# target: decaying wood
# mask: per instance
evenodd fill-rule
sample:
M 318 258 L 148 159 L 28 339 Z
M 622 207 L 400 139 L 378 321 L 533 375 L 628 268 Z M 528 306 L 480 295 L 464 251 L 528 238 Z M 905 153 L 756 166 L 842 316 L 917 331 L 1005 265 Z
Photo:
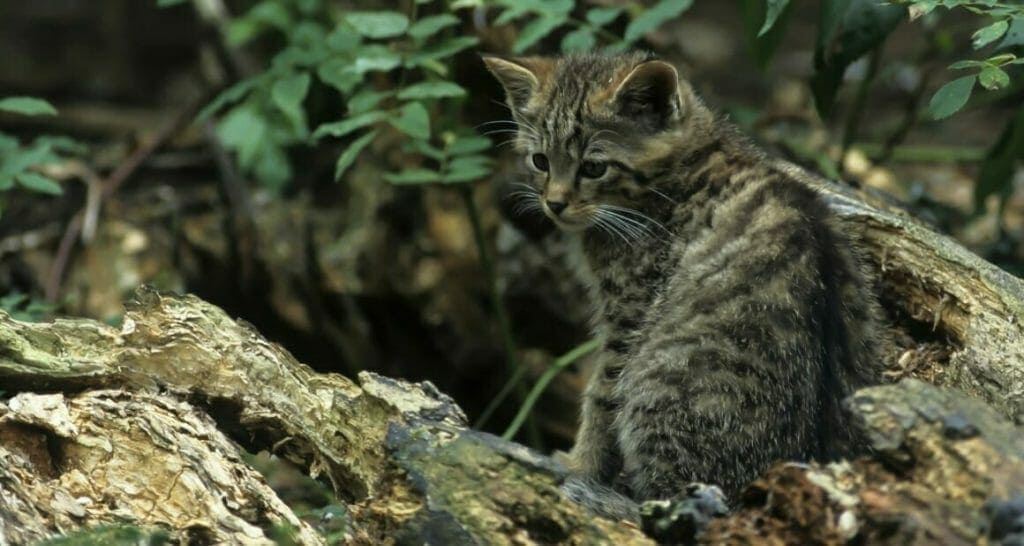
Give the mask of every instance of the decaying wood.
M 712 522 L 701 541 L 708 544 L 844 544 L 854 539 L 860 544 L 943 545 L 1010 543 L 1010 533 L 992 526 L 994 507 L 1024 498 L 1024 431 L 980 401 L 950 389 L 942 389 L 913 379 L 898 384 L 868 388 L 858 392 L 848 403 L 859 424 L 868 434 L 875 455 L 848 463 L 821 465 L 782 464 L 770 470 L 744 493 L 743 507 L 731 516 Z M 1013 516 L 1019 519 L 1017 540 L 1024 541 L 1024 502 Z
M 207 415 L 175 397 L 117 390 L 95 390 L 75 395 L 22 393 L 0 404 L 0 544 L 30 544 L 56 533 L 124 521 L 140 526 L 162 525 L 180 531 L 180 537 L 187 541 L 235 544 L 274 544 L 265 536 L 276 526 L 291 527 L 297 544 L 310 545 L 324 544 L 323 539 L 305 523 L 301 522 L 267 485 L 261 476 L 242 461 L 238 447 L 223 435 Z
M 866 204 L 832 185 L 823 188 L 833 198 L 832 207 L 853 224 L 862 227 L 861 239 L 874 262 L 876 273 L 882 284 L 883 298 L 930 327 L 939 336 L 944 336 L 953 349 L 948 367 L 944 371 L 944 383 L 978 396 L 1018 423 L 1024 423 L 1024 282 L 975 255 L 948 237 L 930 230 L 905 214 Z
M 10 541 L 67 531 L 78 525 L 120 521 L 163 526 L 185 534 L 195 526 L 213 532 L 227 527 L 259 543 L 270 522 L 296 520 L 257 479 L 261 492 L 274 501 L 258 502 L 237 492 L 225 506 L 200 517 L 165 501 L 154 511 L 152 499 L 187 493 L 174 479 L 199 473 L 203 459 L 217 456 L 237 459 L 239 453 L 205 421 L 206 428 L 177 426 L 198 437 L 209 436 L 208 454 L 190 447 L 191 437 L 172 436 L 146 419 L 149 414 L 168 413 L 160 422 L 166 427 L 187 415 L 200 422 L 184 399 L 199 405 L 228 433 L 251 450 L 268 449 L 330 482 L 339 498 L 349 503 L 353 541 L 371 544 L 429 536 L 442 543 L 486 543 L 647 544 L 638 529 L 586 516 L 578 507 L 562 501 L 557 489 L 565 471 L 557 464 L 518 445 L 466 429 L 462 410 L 427 382 L 415 385 L 361 373 L 362 387 L 339 375 L 318 375 L 245 324 L 231 320 L 222 310 L 191 296 L 176 297 L 141 288 L 119 330 L 94 321 L 61 319 L 48 324 L 26 324 L 0 314 L 0 379 L 8 390 L 65 391 L 68 396 L 20 394 L 8 402 L 1 419 L 10 424 L 0 448 L 6 458 L 44 457 L 20 464 L 43 464 L 52 475 L 36 495 L 19 494 L 26 511 L 4 521 L 3 532 Z M 50 486 L 94 473 L 106 474 L 113 484 L 85 477 L 89 484 L 60 497 L 69 506 L 92 506 L 112 496 L 120 502 L 79 519 L 50 517 Z M 62 464 L 54 465 L 40 450 L 13 452 L 9 446 L 30 442 L 22 437 L 55 438 L 71 447 L 83 442 L 91 448 L 62 449 Z M 243 489 L 237 470 L 205 476 L 213 485 Z M 89 403 L 104 403 L 109 419 L 85 426 L 64 415 L 95 419 Z M 94 460 L 123 452 L 124 462 L 107 469 L 94 467 Z M 46 415 L 15 410 L 36 399 L 51 409 Z M 141 456 L 134 453 L 162 453 L 187 453 L 186 462 Z M 22 488 L 0 478 L 0 499 Z M 150 488 L 122 486 L 126 482 L 145 484 Z M 203 502 L 187 507 L 202 512 Z

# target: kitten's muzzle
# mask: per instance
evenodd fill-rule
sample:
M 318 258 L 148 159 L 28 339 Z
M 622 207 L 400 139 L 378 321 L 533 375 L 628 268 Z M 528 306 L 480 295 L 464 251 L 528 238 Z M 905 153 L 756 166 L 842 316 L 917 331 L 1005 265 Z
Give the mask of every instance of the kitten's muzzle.
M 544 203 L 546 207 L 553 215 L 558 216 L 568 207 L 568 202 L 563 201 L 559 201 L 545 200 Z

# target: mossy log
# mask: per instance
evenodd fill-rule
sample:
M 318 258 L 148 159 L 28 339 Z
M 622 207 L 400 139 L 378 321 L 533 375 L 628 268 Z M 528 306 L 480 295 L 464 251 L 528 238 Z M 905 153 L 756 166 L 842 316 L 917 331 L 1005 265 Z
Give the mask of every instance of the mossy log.
M 484 543 L 641 544 L 650 542 L 634 527 L 589 517 L 557 493 L 564 471 L 558 464 L 519 445 L 467 429 L 462 411 L 429 383 L 412 384 L 363 373 L 358 385 L 342 376 L 317 374 L 244 323 L 231 320 L 222 310 L 194 297 L 168 295 L 140 288 L 119 329 L 86 319 L 60 319 L 48 324 L 25 324 L 0 313 L 0 380 L 8 394 L 20 392 L 0 407 L 0 543 L 22 544 L 80 527 L 117 523 L 166 528 L 187 543 L 268 543 L 267 533 L 278 523 L 295 526 L 298 544 L 318 544 L 322 540 L 299 520 L 240 459 L 241 445 L 252 451 L 267 449 L 331 483 L 337 497 L 349 505 L 351 540 L 356 543 L 421 542 L 426 536 L 440 544 Z
M 915 545 L 1024 544 L 1024 431 L 984 403 L 954 390 L 940 388 L 911 378 L 898 383 L 859 390 L 846 404 L 867 436 L 874 451 L 873 456 L 836 464 L 779 464 L 745 490 L 740 508 L 728 517 L 711 522 L 700 541 L 706 544 L 798 544 L 811 545 L 870 544 Z

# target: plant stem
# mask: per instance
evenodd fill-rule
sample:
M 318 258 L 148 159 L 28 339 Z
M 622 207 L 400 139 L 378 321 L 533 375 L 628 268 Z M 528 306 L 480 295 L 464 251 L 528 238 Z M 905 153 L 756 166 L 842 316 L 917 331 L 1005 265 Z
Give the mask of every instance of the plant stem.
M 507 372 L 510 378 L 509 380 L 520 401 L 526 397 L 526 390 L 521 381 L 524 372 L 518 359 L 516 346 L 507 312 L 499 289 L 495 267 L 488 250 L 478 210 L 473 199 L 472 187 L 467 184 L 459 188 L 470 220 L 480 261 L 489 286 L 490 297 L 505 351 Z M 539 429 L 531 418 L 527 424 L 528 441 L 534 446 L 539 448 L 541 444 Z
M 518 412 L 509 426 L 502 435 L 503 439 L 510 440 L 514 437 L 522 425 L 529 417 L 534 406 L 551 381 L 563 370 L 574 362 L 596 350 L 600 344 L 598 339 L 591 339 L 558 358 L 551 365 L 537 381 L 523 402 Z

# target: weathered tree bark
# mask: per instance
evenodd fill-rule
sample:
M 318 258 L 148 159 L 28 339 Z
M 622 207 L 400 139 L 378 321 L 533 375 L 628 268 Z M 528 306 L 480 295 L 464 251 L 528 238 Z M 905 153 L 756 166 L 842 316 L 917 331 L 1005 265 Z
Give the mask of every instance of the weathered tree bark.
M 978 396 L 1018 423 L 1024 423 L 1024 282 L 982 259 L 948 237 L 931 231 L 907 215 L 895 210 L 883 210 L 885 204 L 877 201 L 872 207 L 832 184 L 823 188 L 833 200 L 833 208 L 853 225 L 862 227 L 861 239 L 870 255 L 886 301 L 903 309 L 907 314 L 932 327 L 933 331 L 946 337 L 953 350 L 948 366 L 944 371 L 944 383 Z
M 27 544 L 81 527 L 127 521 L 143 526 L 158 524 L 177 530 L 183 541 L 237 544 L 272 544 L 265 535 L 276 526 L 288 526 L 294 531 L 297 544 L 323 544 L 322 538 L 306 524 L 300 521 L 267 485 L 260 475 L 241 460 L 239 448 L 222 434 L 207 415 L 173 396 L 101 389 L 75 395 L 22 393 L 0 404 L 0 544 Z
M 944 390 L 913 379 L 896 384 L 859 390 L 847 404 L 868 436 L 875 456 L 848 463 L 821 465 L 780 464 L 744 492 L 743 507 L 727 518 L 712 522 L 701 539 L 705 544 L 844 544 L 856 537 L 859 544 L 898 544 L 902 545 L 1011 544 L 1011 540 L 1024 541 L 1024 431 L 980 401 L 953 390 Z M 1007 514 L 1017 527 L 1008 529 L 993 525 L 994 515 L 1003 505 L 1012 506 Z
M 368 544 L 421 540 L 428 536 L 443 544 L 484 543 L 644 544 L 648 542 L 636 528 L 589 517 L 571 503 L 562 502 L 557 489 L 564 472 L 557 464 L 518 445 L 466 429 L 463 412 L 428 382 L 414 385 L 363 373 L 360 387 L 342 376 L 317 374 L 244 324 L 230 319 L 221 310 L 192 296 L 176 297 L 141 288 L 120 330 L 89 320 L 58 320 L 48 324 L 26 324 L 0 314 L 0 379 L 8 391 L 64 391 L 68 396 L 21 394 L 0 407 L 0 458 L 14 461 L 3 468 L 47 470 L 0 473 L 0 504 L 8 497 L 23 500 L 0 508 L 0 537 L 16 544 L 78 527 L 124 520 L 142 526 L 165 526 L 187 539 L 194 530 L 203 542 L 266 542 L 265 532 L 276 521 L 295 525 L 298 519 L 238 460 L 238 450 L 185 400 L 204 408 L 228 434 L 251 450 L 268 449 L 330 482 L 339 498 L 349 503 L 353 541 Z M 307 527 L 298 526 L 301 544 L 316 544 L 319 540 Z M 210 507 L 199 498 L 224 499 Z M 173 500 L 179 498 L 190 501 L 179 507 Z M 193 487 L 209 497 L 197 497 Z

